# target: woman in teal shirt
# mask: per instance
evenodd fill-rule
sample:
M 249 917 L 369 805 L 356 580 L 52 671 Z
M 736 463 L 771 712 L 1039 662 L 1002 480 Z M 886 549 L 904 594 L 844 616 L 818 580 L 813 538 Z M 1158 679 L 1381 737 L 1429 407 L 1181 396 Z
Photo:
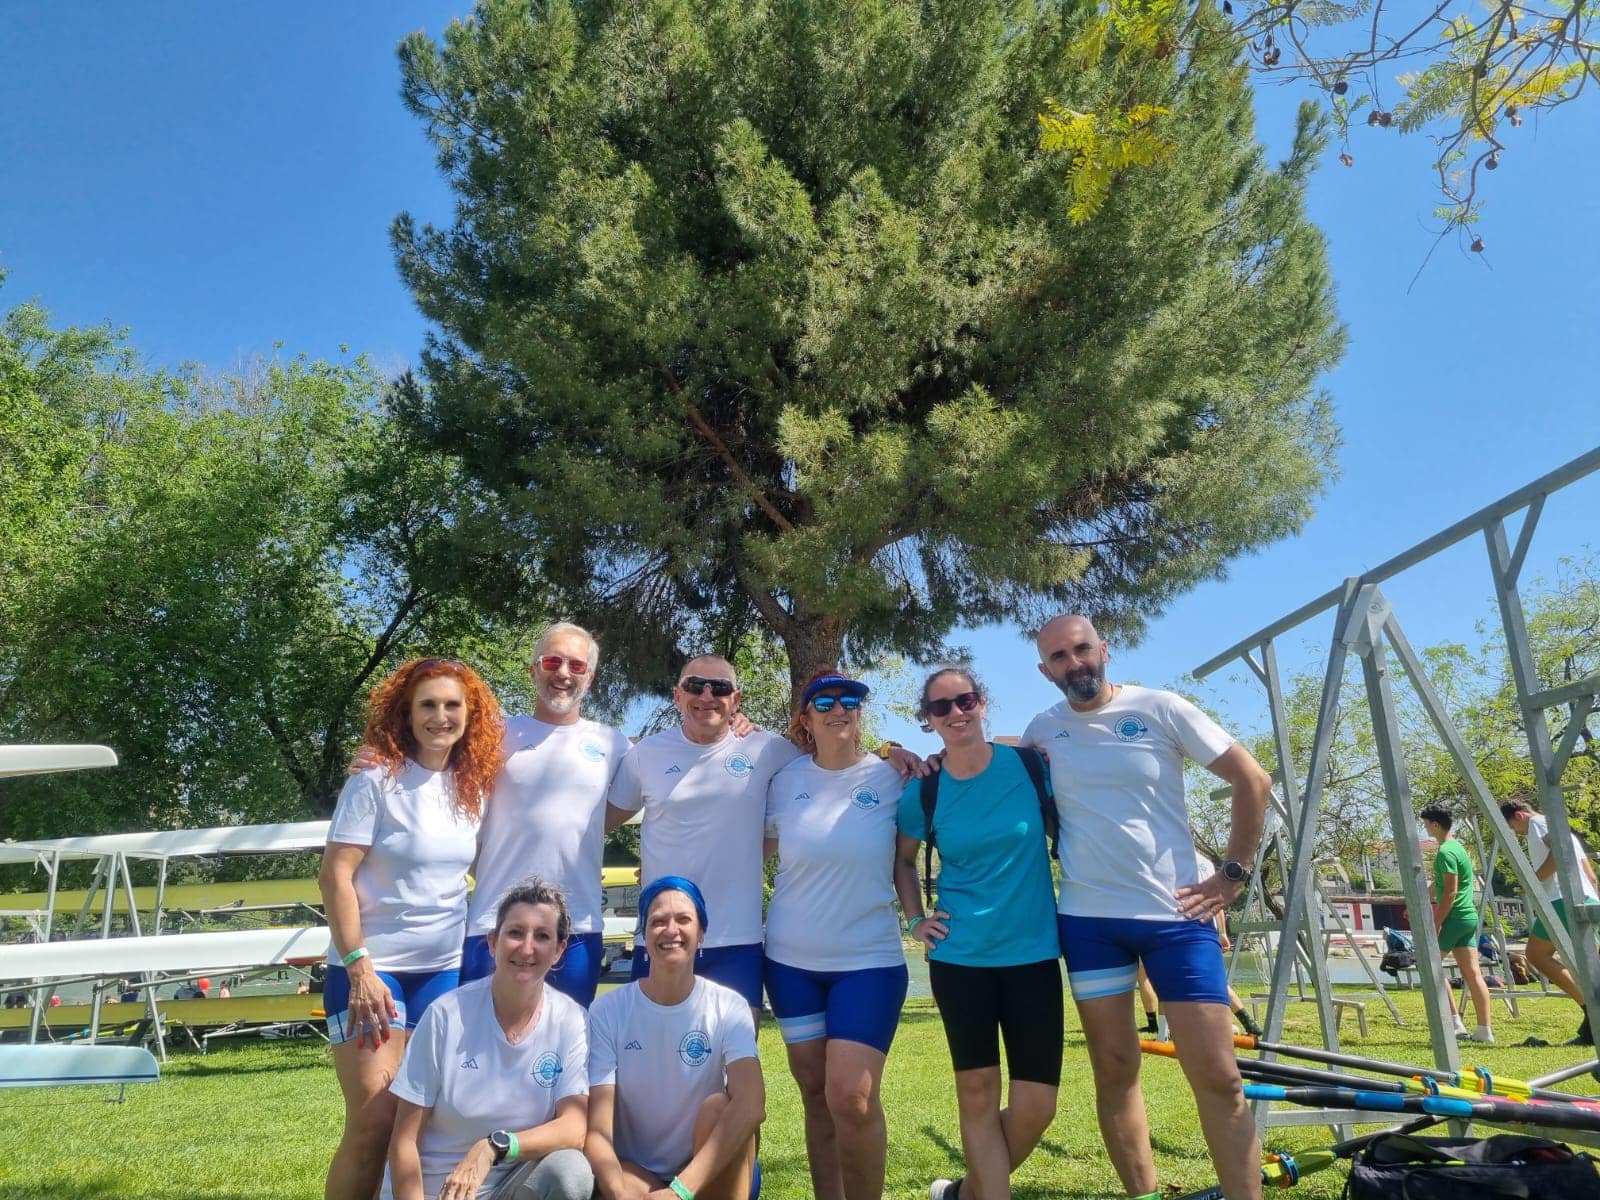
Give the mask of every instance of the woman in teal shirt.
M 1055 902 L 1040 795 L 1015 748 L 991 743 L 985 737 L 986 694 L 969 668 L 949 667 L 936 671 L 924 682 L 918 715 L 945 743 L 931 825 L 940 860 L 937 908 L 924 913 L 917 871 L 918 848 L 928 836 L 919 779 L 909 782 L 899 802 L 895 886 L 912 935 L 928 949 L 931 985 L 945 1028 L 954 1067 L 962 1139 L 970 1180 L 935 1180 L 930 1200 L 995 1200 L 1010 1196 L 1009 1175 L 1032 1150 L 1054 1117 L 1062 1058 L 1063 996 L 1055 918 Z M 1003 1039 L 1011 1082 L 1007 1107 L 1001 1108 L 1000 1043 Z

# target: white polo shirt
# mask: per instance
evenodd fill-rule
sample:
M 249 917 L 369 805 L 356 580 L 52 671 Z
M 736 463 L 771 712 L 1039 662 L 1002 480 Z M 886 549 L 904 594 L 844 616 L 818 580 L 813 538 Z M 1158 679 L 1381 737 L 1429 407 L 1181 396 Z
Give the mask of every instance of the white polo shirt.
M 588 720 L 557 726 L 525 715 L 507 719 L 504 746 L 508 758 L 487 805 L 480 832 L 475 887 L 469 908 L 468 935 L 491 933 L 500 898 L 512 887 L 533 874 L 563 889 L 571 913 L 573 934 L 603 930 L 601 873 L 603 860 L 605 805 L 609 785 L 630 743 L 618 729 Z
M 904 961 L 898 920 L 894 911 L 893 865 L 897 814 L 902 783 L 897 771 L 871 754 L 838 771 L 820 767 L 812 757 L 796 758 L 775 775 L 769 793 L 765 837 L 777 839 L 780 865 L 767 915 L 766 954 L 774 960 L 803 970 L 838 971 L 900 966 Z
M 1065 699 L 1032 719 L 1022 741 L 1047 752 L 1059 819 L 1062 874 L 1057 910 L 1069 915 L 1158 920 L 1181 920 L 1174 891 L 1197 882 L 1195 851 L 1189 831 L 1184 786 L 1184 759 L 1209 766 L 1236 741 L 1195 705 L 1171 692 L 1124 684 L 1109 703 L 1089 713 L 1077 713 Z
M 518 1043 L 509 1043 L 494 1012 L 490 977 L 453 990 L 431 1003 L 406 1046 L 402 1062 L 390 1089 L 395 1096 L 431 1110 L 418 1139 L 426 1196 L 434 1196 L 470 1146 L 494 1130 L 524 1131 L 553 1120 L 559 1100 L 588 1094 L 588 1031 L 583 1008 L 551 986 L 543 988 L 543 1006 L 534 1028 Z M 494 1167 L 485 1183 L 516 1168 L 510 1161 Z M 386 1171 L 383 1195 L 391 1195 Z
M 592 1087 L 615 1086 L 614 1146 L 620 1159 L 635 1162 L 662 1178 L 670 1179 L 693 1157 L 693 1130 L 698 1108 L 707 1097 L 726 1088 L 727 1065 L 757 1055 L 754 1025 L 747 1002 L 737 992 L 704 978 L 697 978 L 689 997 L 675 1006 L 658 1005 L 647 997 L 635 982 L 599 996 L 589 1010 L 590 1032 L 589 1078 Z
M 665 875 L 681 875 L 696 883 L 705 899 L 709 922 L 704 945 L 708 948 L 755 944 L 762 942 L 763 857 L 762 850 L 768 788 L 775 773 L 801 753 L 790 741 L 759 729 L 741 739 L 729 734 L 709 746 L 691 742 L 678 727 L 641 739 L 624 757 L 608 798 L 611 805 L 629 812 L 644 810 L 641 832 L 641 881 L 646 884 Z
M 371 768 L 345 781 L 328 831 L 328 841 L 368 847 L 368 852 L 355 871 L 354 880 L 364 941 L 375 967 L 390 972 L 418 972 L 459 966 L 467 911 L 467 877 L 477 846 L 477 821 L 456 811 L 453 773 L 430 771 L 407 759 L 399 776 L 391 778 L 386 767 Z M 329 956 L 330 966 L 338 963 L 336 952 Z

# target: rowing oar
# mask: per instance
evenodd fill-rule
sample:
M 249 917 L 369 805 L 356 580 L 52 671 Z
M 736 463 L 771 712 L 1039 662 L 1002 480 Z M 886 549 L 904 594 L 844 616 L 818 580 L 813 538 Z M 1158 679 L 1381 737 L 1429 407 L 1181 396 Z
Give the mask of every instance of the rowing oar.
M 1459 1072 L 1424 1066 L 1391 1062 L 1326 1050 L 1265 1041 L 1249 1035 L 1234 1035 L 1235 1047 L 1405 1077 L 1419 1076 L 1478 1093 L 1498 1094 L 1506 1097 L 1532 1096 L 1537 1098 L 1566 1102 L 1587 1098 L 1535 1086 L 1523 1080 L 1498 1076 L 1484 1068 L 1465 1067 Z
M 1454 1096 L 1458 1098 L 1476 1098 L 1483 1093 L 1433 1081 L 1424 1081 L 1412 1078 L 1378 1079 L 1320 1070 L 1277 1061 L 1271 1062 L 1235 1055 L 1241 1074 L 1247 1078 L 1265 1082 L 1286 1082 L 1362 1089 L 1376 1091 Z M 1172 1043 L 1141 1040 L 1141 1047 L 1145 1052 L 1170 1057 L 1177 1056 Z
M 1245 1084 L 1245 1098 L 1252 1100 L 1275 1100 L 1304 1105 L 1375 1111 L 1422 1113 L 1439 1117 L 1581 1130 L 1600 1131 L 1600 1110 L 1553 1102 L 1530 1104 L 1521 1101 L 1495 1098 L 1465 1099 L 1453 1097 L 1399 1094 L 1330 1087 L 1285 1087 L 1261 1084 Z
M 1302 1176 L 1324 1168 L 1341 1159 L 1348 1158 L 1372 1141 L 1389 1133 L 1406 1134 L 1418 1132 L 1436 1124 L 1445 1118 L 1425 1116 L 1393 1130 L 1381 1130 L 1355 1137 L 1326 1148 L 1298 1152 L 1292 1155 L 1280 1152 L 1269 1156 L 1262 1169 L 1262 1185 L 1282 1188 L 1291 1187 Z M 1180 1196 L 1176 1200 L 1225 1200 L 1223 1186 L 1217 1184 Z

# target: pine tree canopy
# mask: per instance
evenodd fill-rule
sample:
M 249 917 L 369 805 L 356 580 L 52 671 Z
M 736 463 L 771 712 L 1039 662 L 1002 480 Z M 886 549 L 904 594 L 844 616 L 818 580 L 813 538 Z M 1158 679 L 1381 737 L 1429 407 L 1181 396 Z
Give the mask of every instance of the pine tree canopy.
M 1331 472 L 1338 431 L 1316 382 L 1343 348 L 1321 236 L 1303 214 L 1304 179 L 1324 140 L 1317 112 L 1303 107 L 1289 158 L 1273 168 L 1256 141 L 1246 69 L 1231 56 L 1142 61 L 1136 90 L 1169 154 L 1110 178 L 1093 220 L 1074 220 L 1065 158 L 1040 149 L 1040 111 L 1095 109 L 1130 81 L 1112 46 L 1097 64 L 1072 51 L 1092 5 L 948 0 L 620 0 L 598 3 L 485 0 L 437 44 L 418 33 L 401 45 L 405 100 L 425 124 L 458 198 L 454 224 L 439 230 L 402 215 L 393 228 L 400 268 L 437 332 L 405 414 L 485 490 L 456 523 L 484 603 L 517 604 L 534 594 L 598 631 L 609 663 L 638 683 L 658 682 L 684 652 L 732 645 L 757 621 L 783 641 L 796 679 L 847 654 L 857 663 L 889 651 L 926 660 L 957 623 L 1032 622 L 1061 609 L 1081 610 L 1130 637 L 1176 593 L 1222 573 L 1229 559 L 1300 529 Z

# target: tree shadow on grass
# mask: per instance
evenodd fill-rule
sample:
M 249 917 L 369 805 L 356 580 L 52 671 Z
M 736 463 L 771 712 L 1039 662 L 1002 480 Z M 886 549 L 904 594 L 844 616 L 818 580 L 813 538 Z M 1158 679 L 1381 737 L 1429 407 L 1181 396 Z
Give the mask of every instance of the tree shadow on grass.
M 229 1063 L 225 1061 L 211 1062 L 197 1058 L 193 1060 L 171 1065 L 168 1078 L 199 1078 L 211 1076 L 240 1076 L 265 1073 L 274 1074 L 313 1069 L 331 1070 L 331 1063 L 325 1059 L 313 1058 L 290 1059 L 280 1062 Z
M 203 1195 L 209 1200 L 261 1200 L 258 1193 L 224 1191 L 196 1185 L 193 1181 L 176 1187 L 161 1186 L 146 1189 L 122 1176 L 105 1174 L 96 1176 L 75 1175 L 57 1180 L 38 1181 L 24 1187 L 21 1191 L 4 1193 L 15 1200 L 194 1200 L 195 1195 Z

